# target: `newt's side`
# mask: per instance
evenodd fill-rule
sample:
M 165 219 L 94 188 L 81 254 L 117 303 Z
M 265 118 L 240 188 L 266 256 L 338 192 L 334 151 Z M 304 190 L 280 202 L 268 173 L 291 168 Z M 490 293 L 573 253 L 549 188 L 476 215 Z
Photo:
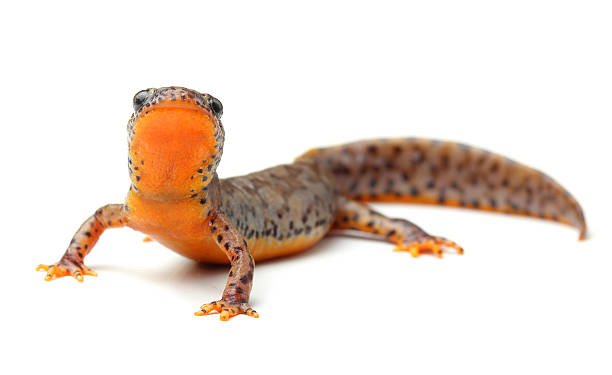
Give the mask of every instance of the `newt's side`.
M 47 272 L 45 280 L 71 275 L 81 282 L 84 275 L 97 275 L 82 262 L 106 228 L 127 226 L 144 233 L 178 253 L 198 261 L 231 264 L 229 277 L 221 299 L 202 306 L 197 316 L 219 311 L 222 321 L 241 313 L 258 317 L 248 302 L 253 279 L 254 262 L 302 251 L 320 240 L 331 228 L 364 231 L 379 237 L 416 256 L 423 252 L 432 252 L 441 258 L 444 249 L 463 250 L 457 244 L 441 237 L 431 235 L 407 220 L 389 218 L 375 211 L 363 202 L 372 201 L 398 201 L 458 206 L 532 216 L 562 222 L 579 228 L 581 240 L 586 235 L 586 225 L 581 206 L 563 187 L 541 172 L 492 153 L 460 144 L 412 138 L 364 141 L 334 147 L 314 149 L 299 157 L 293 164 L 282 165 L 244 176 L 220 180 L 215 173 L 223 151 L 224 131 L 221 122 L 222 104 L 212 96 L 181 87 L 140 90 L 134 97 L 134 113 L 128 123 L 130 189 L 125 203 L 103 206 L 84 222 L 74 236 L 60 261 L 50 266 L 40 264 L 39 269 Z

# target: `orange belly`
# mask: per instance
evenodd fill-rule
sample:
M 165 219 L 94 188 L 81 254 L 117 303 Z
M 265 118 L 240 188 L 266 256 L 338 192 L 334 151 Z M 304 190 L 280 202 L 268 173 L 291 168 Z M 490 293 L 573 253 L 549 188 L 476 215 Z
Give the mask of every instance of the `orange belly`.
M 144 199 L 130 192 L 126 200 L 129 210 L 126 214 L 128 221 L 127 225 L 131 228 L 146 234 L 170 249 L 190 259 L 209 263 L 226 264 L 230 263 L 225 253 L 218 245 L 211 234 L 205 210 L 191 200 L 171 202 L 160 202 L 152 200 Z M 281 241 L 274 238 L 263 238 L 248 240 L 247 245 L 255 261 L 259 261 L 288 255 L 305 250 L 320 240 L 326 234 L 322 232 L 319 236 L 299 237 Z

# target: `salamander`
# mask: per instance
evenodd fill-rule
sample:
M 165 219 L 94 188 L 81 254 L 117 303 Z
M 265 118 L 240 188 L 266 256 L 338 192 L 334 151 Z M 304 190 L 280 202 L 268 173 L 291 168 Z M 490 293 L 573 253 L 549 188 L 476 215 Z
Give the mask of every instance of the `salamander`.
M 222 123 L 223 105 L 215 97 L 182 87 L 164 87 L 139 91 L 133 98 L 134 111 L 128 122 L 128 167 L 131 183 L 125 203 L 106 205 L 98 209 L 78 229 L 61 259 L 53 265 L 39 265 L 36 269 L 46 272 L 45 281 L 69 275 L 82 282 L 85 275 L 97 276 L 95 272 L 84 264 L 84 260 L 106 229 L 126 226 L 143 233 L 183 256 L 202 262 L 230 264 L 229 275 L 221 299 L 201 305 L 196 315 L 219 313 L 222 321 L 242 313 L 257 318 L 258 314 L 248 303 L 253 280 L 255 262 L 303 251 L 322 239 L 331 229 L 361 231 L 392 243 L 397 250 L 409 252 L 414 257 L 426 252 L 441 257 L 446 250 L 463 254 L 463 249 L 453 241 L 429 233 L 412 222 L 399 218 L 389 218 L 368 206 L 366 202 L 403 202 L 444 205 L 532 216 L 564 223 L 578 228 L 581 240 L 585 238 L 587 227 L 581 206 L 570 193 L 546 174 L 497 154 L 463 144 L 444 141 L 410 138 L 366 140 L 337 146 L 313 149 L 296 158 L 294 162 L 239 177 L 220 179 L 216 172 L 222 156 L 225 135 Z

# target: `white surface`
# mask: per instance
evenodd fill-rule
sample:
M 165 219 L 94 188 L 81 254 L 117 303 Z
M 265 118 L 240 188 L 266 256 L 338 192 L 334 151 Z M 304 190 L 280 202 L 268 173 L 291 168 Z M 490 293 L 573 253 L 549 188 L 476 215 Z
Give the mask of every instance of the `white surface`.
M 0 142 L 2 169 L 3 306 L 0 310 L 1 373 L 126 373 L 130 370 L 153 373 L 276 373 L 385 372 L 422 374 L 531 373 L 609 373 L 612 330 L 610 299 L 612 248 L 610 244 L 610 141 L 612 69 L 610 4 L 603 1 L 427 2 L 402 6 L 373 2 L 338 5 L 310 1 L 301 6 L 255 2 L 229 6 L 147 2 L 116 5 L 54 2 L 5 4 L 0 19 L 2 38 L 2 136 Z M 226 177 L 289 161 L 310 147 L 373 137 L 414 135 L 462 141 L 490 149 L 544 170 L 562 183 L 582 202 L 590 226 L 589 239 L 579 243 L 574 229 L 541 221 L 455 209 L 400 205 L 378 205 L 388 215 L 410 218 L 431 232 L 449 237 L 466 247 L 466 256 L 447 255 L 443 260 L 425 256 L 415 259 L 385 243 L 333 236 L 302 255 L 257 265 L 251 304 L 262 314 L 258 321 L 242 315 L 227 322 L 191 315 L 201 304 L 220 297 L 227 269 L 196 265 L 127 229 L 107 231 L 86 262 L 100 274 L 80 284 L 66 277 L 46 284 L 34 266 L 58 261 L 77 226 L 100 205 L 122 201 L 128 187 L 125 126 L 131 111 L 131 98 L 138 89 L 174 84 L 210 92 L 223 100 L 227 143 L 219 174 Z

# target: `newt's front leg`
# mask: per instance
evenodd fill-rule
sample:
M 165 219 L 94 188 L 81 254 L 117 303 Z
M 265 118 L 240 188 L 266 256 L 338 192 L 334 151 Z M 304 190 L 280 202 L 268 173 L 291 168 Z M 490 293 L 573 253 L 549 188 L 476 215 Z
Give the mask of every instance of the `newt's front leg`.
M 216 241 L 218 245 L 226 254 L 230 260 L 231 266 L 228 279 L 221 300 L 202 305 L 195 315 L 206 315 L 216 312 L 220 312 L 220 319 L 225 321 L 234 316 L 243 313 L 256 318 L 259 317 L 258 313 L 248 304 L 249 296 L 252 285 L 254 266 L 254 262 L 249 250 L 246 242 L 240 233 L 233 225 L 226 216 L 219 212 L 216 217 L 212 218 L 209 223 L 210 229 L 210 233 Z
M 83 280 L 83 275 L 97 276 L 96 272 L 84 265 L 83 261 L 85 257 L 92 249 L 105 229 L 113 227 L 120 227 L 125 226 L 127 222 L 124 212 L 124 205 L 120 204 L 111 204 L 100 208 L 89 218 L 80 227 L 73 237 L 66 251 L 58 263 L 51 265 L 47 265 L 41 264 L 35 269 L 47 272 L 45 278 L 46 282 L 59 277 L 71 275 L 81 283 Z

